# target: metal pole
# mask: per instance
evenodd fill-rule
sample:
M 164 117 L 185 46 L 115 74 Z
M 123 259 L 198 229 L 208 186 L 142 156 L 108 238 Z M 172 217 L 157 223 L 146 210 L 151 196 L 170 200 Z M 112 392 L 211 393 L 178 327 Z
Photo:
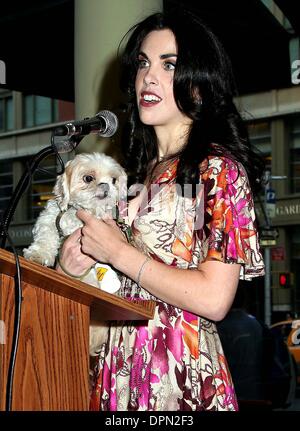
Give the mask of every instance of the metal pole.
M 269 245 L 267 245 L 264 250 L 265 271 L 264 286 L 264 320 L 266 325 L 270 326 L 271 322 L 272 312 L 271 284 L 271 250 Z M 270 171 L 265 171 L 265 227 L 269 230 L 272 226 L 272 217 L 268 211 L 267 206 L 268 201 L 267 196 L 267 192 L 270 186 L 270 180 L 279 180 L 286 179 L 286 176 L 272 176 Z
M 271 258 L 270 247 L 266 246 L 268 247 L 265 247 L 264 256 L 265 269 L 264 286 L 264 320 L 266 325 L 270 327 L 271 321 Z
M 264 252 L 265 267 L 264 288 L 264 320 L 266 325 L 270 327 L 271 319 L 271 258 L 270 247 L 267 245 Z M 270 220 L 269 215 L 267 209 L 267 191 L 270 185 L 270 178 L 271 176 L 269 171 L 265 171 L 265 205 L 266 227 L 269 228 L 270 226 Z

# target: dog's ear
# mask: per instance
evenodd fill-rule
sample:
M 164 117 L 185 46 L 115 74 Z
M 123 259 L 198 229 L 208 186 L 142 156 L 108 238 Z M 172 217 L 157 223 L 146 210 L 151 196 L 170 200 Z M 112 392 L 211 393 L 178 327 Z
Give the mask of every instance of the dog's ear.
M 67 209 L 70 198 L 69 186 L 70 182 L 71 169 L 69 165 L 70 162 L 67 162 L 65 169 L 65 172 L 57 177 L 57 180 L 53 190 L 54 194 L 55 194 L 56 200 L 61 210 L 61 211 L 65 211 Z

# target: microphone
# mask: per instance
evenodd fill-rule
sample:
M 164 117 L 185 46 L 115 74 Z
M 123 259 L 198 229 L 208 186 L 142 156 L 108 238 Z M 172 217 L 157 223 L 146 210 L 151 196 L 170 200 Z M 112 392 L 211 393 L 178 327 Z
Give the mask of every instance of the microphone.
M 82 120 L 69 122 L 54 129 L 53 134 L 55 136 L 59 136 L 68 138 L 74 137 L 75 140 L 80 139 L 87 135 L 91 133 L 95 133 L 102 137 L 110 137 L 114 135 L 117 130 L 118 126 L 118 120 L 116 115 L 112 112 L 107 110 L 103 110 L 98 113 L 95 117 L 90 118 L 86 118 Z

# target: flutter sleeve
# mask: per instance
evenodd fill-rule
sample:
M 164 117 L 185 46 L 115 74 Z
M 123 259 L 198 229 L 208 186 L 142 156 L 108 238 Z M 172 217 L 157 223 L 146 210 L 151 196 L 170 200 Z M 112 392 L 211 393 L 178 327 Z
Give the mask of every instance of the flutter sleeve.
M 220 261 L 226 263 L 236 263 L 241 264 L 240 278 L 247 280 L 264 274 L 264 265 L 262 255 L 260 250 L 255 217 L 254 204 L 251 190 L 246 172 L 242 165 L 227 158 L 216 157 L 209 160 L 208 168 L 202 176 L 202 182 L 204 185 L 204 223 L 202 235 L 202 245 L 204 252 L 202 261 L 213 260 Z

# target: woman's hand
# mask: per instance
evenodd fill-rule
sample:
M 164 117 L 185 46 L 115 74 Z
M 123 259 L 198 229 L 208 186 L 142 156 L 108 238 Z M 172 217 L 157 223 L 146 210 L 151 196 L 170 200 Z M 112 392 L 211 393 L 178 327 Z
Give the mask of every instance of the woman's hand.
M 81 229 L 81 248 L 82 252 L 92 257 L 96 260 L 101 262 L 110 264 L 114 266 L 114 260 L 122 249 L 123 246 L 128 244 L 125 237 L 114 220 L 109 218 L 99 220 L 89 213 L 83 210 L 77 211 L 77 217 L 85 224 Z
M 60 254 L 60 261 L 63 267 L 58 266 L 57 269 L 60 272 L 64 272 L 63 268 L 71 274 L 75 276 L 80 276 L 96 263 L 94 259 L 87 255 L 82 252 L 81 245 L 81 228 L 79 228 L 70 235 L 63 244 Z

